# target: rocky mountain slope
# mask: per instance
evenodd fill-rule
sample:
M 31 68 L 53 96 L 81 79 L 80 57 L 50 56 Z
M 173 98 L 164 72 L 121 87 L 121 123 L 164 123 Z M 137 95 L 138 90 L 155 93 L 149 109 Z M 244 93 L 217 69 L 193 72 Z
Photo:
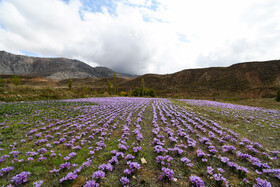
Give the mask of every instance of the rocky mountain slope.
M 199 98 L 226 98 L 230 99 L 239 98 L 270 98 L 275 97 L 277 89 L 280 89 L 280 60 L 274 60 L 276 61 L 254 62 L 250 62 L 235 64 L 228 67 L 218 67 L 182 70 L 173 74 L 160 75 L 156 74 L 148 74 L 133 78 L 118 78 L 117 81 L 119 87 L 119 91 L 128 91 L 141 86 L 141 79 L 144 79 L 145 87 L 155 89 L 159 96 L 168 97 Z M 96 90 L 105 91 L 107 90 L 107 80 L 113 81 L 112 79 L 104 78 L 92 79 L 94 78 L 88 78 L 86 79 L 76 79 L 72 81 L 74 85 L 84 86 L 89 85 Z M 67 87 L 68 82 L 65 80 L 58 83 L 61 86 Z
M 201 97 L 226 97 L 251 98 L 270 97 L 274 97 L 276 93 L 276 90 L 280 88 L 280 60 L 274 60 L 276 61 L 254 62 L 250 62 L 235 64 L 228 67 L 223 67 L 196 69 L 191 69 L 185 70 L 172 74 L 165 75 L 147 74 L 125 82 L 120 85 L 120 88 L 127 90 L 132 87 L 139 86 L 142 78 L 145 80 L 146 87 L 156 89 L 159 95 L 166 96 Z
M 77 60 L 62 58 L 45 58 L 31 57 L 19 55 L 15 55 L 4 51 L 0 51 L 0 74 L 20 75 L 24 75 L 44 77 L 54 79 L 82 78 L 91 77 L 97 78 L 102 77 L 113 77 L 114 71 L 108 68 L 104 67 L 92 67 L 83 62 Z

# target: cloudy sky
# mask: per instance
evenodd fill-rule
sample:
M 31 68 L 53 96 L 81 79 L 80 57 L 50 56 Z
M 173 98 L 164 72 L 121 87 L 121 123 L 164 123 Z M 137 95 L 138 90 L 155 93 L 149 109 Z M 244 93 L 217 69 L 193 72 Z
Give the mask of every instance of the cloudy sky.
M 135 74 L 154 73 L 171 73 L 184 69 L 215 66 L 227 66 L 238 62 L 280 59 L 280 0 L 274 0 L 137 0 L 0 0 L 0 50 L 4 50 L 12 53 L 43 57 L 63 57 L 79 59 L 93 66 L 105 66 L 120 72 Z

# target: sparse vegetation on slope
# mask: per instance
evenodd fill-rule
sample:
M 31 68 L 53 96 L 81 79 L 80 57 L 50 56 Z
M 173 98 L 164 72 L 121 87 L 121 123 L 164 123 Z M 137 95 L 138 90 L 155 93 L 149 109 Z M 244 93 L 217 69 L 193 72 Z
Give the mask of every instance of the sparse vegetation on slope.
M 277 92 L 276 99 L 277 102 L 280 102 L 280 88 Z

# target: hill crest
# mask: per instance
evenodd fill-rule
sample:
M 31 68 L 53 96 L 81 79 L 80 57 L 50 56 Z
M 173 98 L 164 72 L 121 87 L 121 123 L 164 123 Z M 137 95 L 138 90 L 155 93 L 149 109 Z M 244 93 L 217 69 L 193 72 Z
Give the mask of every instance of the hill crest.
M 61 58 L 48 58 L 32 57 L 20 55 L 15 55 L 4 51 L 0 51 L 0 74 L 24 75 L 29 76 L 36 76 L 59 80 L 63 79 L 76 78 L 86 78 L 90 77 L 94 78 L 107 77 L 112 77 L 115 72 L 107 67 L 92 67 L 85 63 L 78 60 L 73 59 Z M 130 75 L 118 74 L 120 76 L 128 76 Z
M 232 65 L 228 67 L 215 67 L 195 69 L 187 69 L 171 74 L 162 75 L 152 74 L 147 74 L 125 82 L 120 85 L 124 90 L 134 86 L 139 86 L 141 82 L 141 78 L 145 80 L 146 87 L 154 89 L 161 95 L 165 96 L 198 97 L 228 97 L 251 98 L 270 97 L 274 97 L 276 93 L 276 90 L 280 88 L 280 60 L 271 60 L 273 61 L 251 62 L 245 62 Z

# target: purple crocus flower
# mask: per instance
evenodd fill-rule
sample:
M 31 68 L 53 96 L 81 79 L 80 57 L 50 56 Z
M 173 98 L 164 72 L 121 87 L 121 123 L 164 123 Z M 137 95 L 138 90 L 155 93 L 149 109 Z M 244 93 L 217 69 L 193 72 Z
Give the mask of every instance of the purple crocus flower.
M 38 158 L 39 163 L 40 162 L 47 159 L 46 157 L 43 157 L 43 155 L 39 155 L 41 156 Z
M 98 169 L 102 170 L 103 172 L 106 168 L 106 164 L 103 164 L 99 166 Z
M 158 153 L 162 153 L 167 152 L 166 148 L 165 150 L 161 145 L 156 145 L 154 148 L 154 152 Z
M 104 172 L 100 170 L 99 170 L 95 172 L 94 172 L 92 176 L 92 178 L 96 178 L 97 179 L 106 177 L 105 176 L 105 172 Z
M 69 162 L 64 162 L 66 163 L 62 163 L 59 168 L 62 169 L 66 168 L 69 169 L 70 169 L 71 165 L 71 163 Z
M 119 161 L 118 160 L 117 156 L 114 156 L 107 162 L 111 164 L 115 162 L 117 165 Z
M 208 159 L 204 158 L 203 157 L 202 162 L 208 162 Z
M 131 170 L 129 169 L 125 169 L 124 172 L 124 174 L 129 175 L 131 174 Z
M 109 162 L 106 166 L 106 170 L 109 171 L 113 171 L 114 168 L 113 165 L 112 166 Z
M 10 166 L 0 169 L 0 176 L 3 176 L 5 172 L 6 173 L 7 173 L 13 170 L 15 168 L 13 166 Z
M 134 155 L 128 154 L 125 158 L 126 161 L 130 159 L 134 159 L 136 157 L 132 156 Z
M 254 187 L 271 187 L 271 183 L 265 180 L 263 180 L 259 178 L 256 179 L 257 183 L 252 186 Z
M 57 173 L 61 170 L 59 169 L 54 169 L 49 172 L 51 173 Z
M 139 169 L 141 168 L 140 164 L 139 164 L 136 162 L 129 162 L 131 161 L 127 162 L 128 165 L 129 163 L 129 167 L 132 172 L 134 171 L 134 168 Z
M 87 183 L 82 187 L 99 187 L 99 185 L 96 181 L 92 180 L 91 180 L 87 181 Z
M 13 177 L 12 178 L 11 182 L 16 184 L 17 185 L 21 185 L 19 184 L 26 183 L 28 181 L 27 176 L 31 174 L 32 173 L 24 171 L 19 174 Z
M 39 153 L 43 153 L 43 154 L 47 152 L 48 150 L 45 148 L 40 148 L 42 149 L 38 149 L 37 152 Z
M 226 157 L 220 157 L 220 160 L 224 163 L 226 163 L 230 160 Z
M 10 154 L 11 154 L 15 157 L 18 156 L 19 152 L 20 151 L 11 151 Z
M 194 184 L 195 184 L 196 187 L 205 187 L 204 181 L 199 177 L 194 175 L 191 175 L 190 178 L 191 183 Z
M 224 173 L 225 171 L 221 168 L 217 168 L 217 169 L 220 173 Z
M 214 170 L 211 166 L 207 166 L 207 173 L 211 175 L 212 175 Z
M 185 157 L 184 157 L 180 159 L 182 160 L 181 161 L 185 163 L 186 163 L 186 164 L 191 162 L 191 160 Z
M 119 149 L 123 150 L 127 150 L 127 146 L 125 146 L 125 145 L 120 143 L 119 146 L 118 144 Z
M 230 145 L 231 146 L 225 145 L 222 147 L 223 152 L 231 152 L 236 150 L 236 148 L 234 146 Z
M 71 172 L 67 174 L 67 176 L 61 179 L 60 178 L 60 183 L 61 183 L 67 180 L 75 180 L 78 176 L 75 172 Z
M 127 177 L 123 177 L 120 179 L 120 183 L 121 181 L 123 185 L 125 185 L 129 183 L 129 179 Z
M 202 150 L 198 149 L 196 152 L 196 153 L 198 157 L 202 157 L 206 155 Z
M 64 158 L 65 162 L 66 161 L 70 160 L 71 157 L 67 156 L 65 157 Z
M 167 177 L 171 182 L 173 179 L 174 171 L 173 170 L 168 168 L 162 167 L 162 173 L 160 177 L 158 178 L 160 179 L 164 179 L 162 178 Z
M 137 147 L 133 147 L 133 152 L 137 152 L 141 150 L 142 149 L 140 145 L 139 147 L 135 146 Z
M 42 179 L 41 181 L 37 181 L 33 183 L 33 187 L 40 187 L 43 183 L 44 181 Z
M 46 144 L 46 147 L 51 147 L 51 144 Z

